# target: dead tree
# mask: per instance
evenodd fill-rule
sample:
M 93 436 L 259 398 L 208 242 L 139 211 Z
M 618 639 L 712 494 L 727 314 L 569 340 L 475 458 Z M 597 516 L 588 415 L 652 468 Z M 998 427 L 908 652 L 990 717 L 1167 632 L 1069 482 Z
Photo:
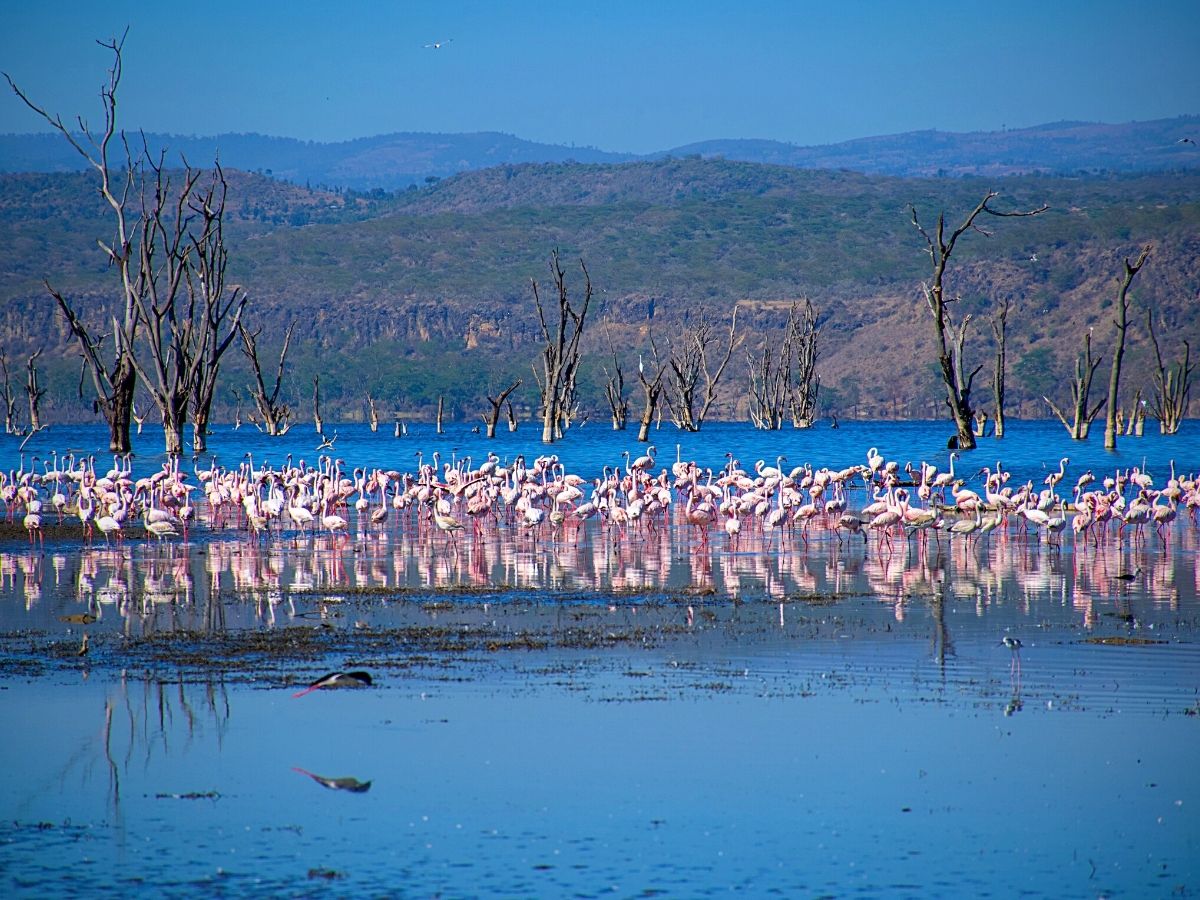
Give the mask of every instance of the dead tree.
M 3 383 L 0 387 L 0 400 L 3 404 L 5 419 L 5 433 L 11 435 L 20 433 L 19 416 L 17 409 L 19 397 L 13 389 L 7 362 L 7 355 L 0 351 L 0 371 L 3 375 Z
M 367 392 L 366 397 L 366 401 L 368 405 L 368 418 L 370 429 L 373 433 L 378 431 L 379 420 L 375 401 L 371 394 Z
M 809 299 L 805 298 L 802 318 L 797 316 L 797 306 L 793 303 L 789 316 L 788 326 L 794 350 L 795 364 L 789 387 L 789 405 L 794 428 L 810 428 L 815 419 L 821 379 L 815 373 L 819 329 L 817 325 L 817 310 Z
M 176 189 L 161 157 L 153 159 L 146 148 L 141 185 L 142 208 L 137 248 L 139 256 L 134 298 L 142 324 L 139 333 L 141 352 L 131 354 L 131 362 L 161 412 L 166 453 L 179 455 L 183 450 L 183 433 L 190 409 L 197 418 L 194 439 L 195 452 L 204 452 L 208 418 L 221 358 L 232 341 L 247 300 L 238 288 L 226 293 L 224 282 L 226 253 L 223 242 L 225 178 L 219 166 L 214 169 L 208 189 L 198 187 L 202 173 L 185 165 Z
M 40 416 L 40 402 L 46 392 L 45 388 L 40 387 L 36 361 L 43 351 L 39 349 L 30 356 L 27 361 L 27 370 L 26 391 L 28 400 L 30 429 L 31 433 L 38 431 L 43 427 Z
M 223 225 L 228 188 L 223 170 L 218 162 L 214 167 L 206 190 L 192 195 L 187 201 L 192 213 L 198 217 L 199 226 L 192 231 L 187 283 L 189 309 L 199 333 L 196 352 L 199 362 L 195 369 L 190 398 L 193 429 L 193 448 L 196 453 L 206 452 L 208 430 L 221 360 L 240 330 L 240 322 L 248 298 L 239 285 L 226 290 L 227 250 L 224 241 Z
M 1128 322 L 1128 311 L 1129 303 L 1128 292 L 1134 278 L 1145 263 L 1152 249 L 1152 245 L 1147 244 L 1143 248 L 1136 261 L 1131 264 L 1127 257 L 1124 261 L 1125 273 L 1118 293 L 1114 323 L 1116 331 L 1116 340 L 1108 387 L 1107 401 L 1108 405 L 1105 430 L 1104 447 L 1107 451 L 1116 448 L 1118 406 L 1117 397 Z
M 664 377 L 668 363 L 661 360 L 651 332 L 651 344 L 653 351 L 653 362 L 648 371 L 641 356 L 639 355 L 638 375 L 644 398 L 637 440 L 644 443 L 648 442 L 650 427 L 654 420 L 656 411 L 659 407 L 664 387 Z
M 95 409 L 102 414 L 110 428 L 110 451 L 121 453 L 131 452 L 130 428 L 132 404 L 137 381 L 133 360 L 135 338 L 139 323 L 137 285 L 140 250 L 135 246 L 135 237 L 128 221 L 127 206 L 135 192 L 140 168 L 122 134 L 119 143 L 124 149 L 124 159 L 114 165 L 110 160 L 110 146 L 117 135 L 116 98 L 122 72 L 122 38 L 96 42 L 112 52 L 113 60 L 106 82 L 100 89 L 104 120 L 103 132 L 94 135 L 81 116 L 76 119 L 77 131 L 69 129 L 59 115 L 51 113 L 34 102 L 5 74 L 10 87 L 23 102 L 63 136 L 97 174 L 100 182 L 100 192 L 113 214 L 114 235 L 109 244 L 97 241 L 121 283 L 121 311 L 112 317 L 112 332 L 99 333 L 85 323 L 65 296 L 45 281 L 47 289 L 58 305 L 79 348 L 96 392 Z M 105 347 L 111 338 L 111 350 Z
M 318 434 L 323 435 L 323 421 L 320 408 L 319 375 L 313 377 L 313 415 L 315 428 Z
M 262 329 L 251 332 L 239 321 L 238 330 L 242 340 L 242 349 L 250 364 L 256 383 L 250 390 L 262 422 L 261 429 L 269 436 L 283 436 L 291 427 L 291 411 L 287 404 L 279 401 L 287 354 L 296 323 L 290 323 L 286 329 L 273 386 L 268 392 L 258 354 L 257 341 Z
M 444 433 L 443 423 L 444 407 L 444 396 L 440 395 L 439 394 L 436 417 L 436 433 L 440 435 Z
M 697 325 L 686 330 L 681 341 L 670 349 L 668 361 L 668 387 L 663 396 L 674 423 L 680 429 L 694 432 L 699 430 L 716 397 L 717 387 L 735 348 L 741 345 L 743 338 L 736 333 L 738 306 L 734 305 L 723 355 L 719 363 L 715 362 L 719 338 L 714 332 L 714 326 L 702 313 Z
M 235 403 L 234 416 L 234 430 L 240 429 L 242 422 L 242 398 L 240 392 L 235 388 L 231 388 L 230 392 Z
M 1144 433 L 1144 428 L 1147 411 L 1147 404 L 1142 398 L 1142 389 L 1140 388 L 1135 391 L 1128 413 L 1119 413 L 1117 427 L 1118 434 L 1141 437 Z
M 1160 432 L 1164 434 L 1177 434 L 1189 406 L 1190 378 L 1195 366 L 1190 361 L 1190 346 L 1188 340 L 1183 340 L 1183 359 L 1165 366 L 1154 327 L 1152 311 L 1147 311 L 1147 327 L 1155 351 L 1156 369 L 1154 376 L 1156 395 L 1151 404 L 1151 412 L 1159 421 Z
M 580 344 L 592 295 L 592 286 L 586 264 L 579 260 L 585 283 L 583 303 L 576 309 L 571 303 L 558 251 L 556 248 L 551 255 L 550 268 L 557 294 L 557 316 L 549 323 L 536 279 L 531 281 L 541 334 L 544 344 L 541 356 L 542 367 L 540 373 L 534 368 L 541 395 L 542 442 L 549 443 L 561 438 L 568 427 L 575 410 L 576 380 L 581 353 Z
M 617 355 L 612 343 L 611 335 L 606 323 L 605 331 L 613 363 L 613 367 L 611 373 L 606 366 L 604 370 L 607 379 L 605 386 L 605 396 L 610 408 L 613 430 L 624 430 L 627 425 L 629 409 L 629 400 L 625 395 L 623 372 Z
M 494 398 L 487 394 L 487 400 L 491 408 L 489 412 L 483 416 L 486 427 L 486 436 L 490 439 L 494 438 L 501 411 L 510 394 L 522 384 L 522 379 L 518 379 Z M 510 414 L 511 418 L 511 405 L 509 405 Z
M 764 341 L 757 357 L 747 352 L 747 362 L 749 370 L 749 413 L 752 422 L 757 429 L 776 430 L 782 427 L 793 361 L 790 346 L 786 339 L 778 349 L 778 359 L 774 354 L 774 349 L 770 341 Z
M 1020 217 L 1037 215 L 1049 209 L 1047 205 L 1032 210 L 1002 212 L 988 206 L 998 194 L 993 191 L 987 194 L 947 238 L 943 211 L 939 213 L 933 237 L 920 223 L 915 207 L 910 206 L 911 221 L 925 241 L 931 261 L 931 279 L 922 285 L 924 297 L 932 315 L 941 376 L 946 390 L 946 401 L 956 428 L 956 434 L 951 443 L 961 449 L 974 449 L 976 442 L 972 427 L 974 409 L 971 404 L 971 390 L 973 379 L 983 366 L 977 367 L 967 376 L 962 352 L 966 321 L 960 324 L 957 334 L 959 340 L 954 341 L 955 327 L 949 305 L 959 298 L 946 296 L 944 282 L 947 264 L 960 237 L 970 229 L 987 236 L 991 234 L 976 224 L 976 219 L 985 214 L 1000 217 Z
M 994 363 L 992 384 L 994 408 L 994 434 L 997 439 L 1003 438 L 1005 429 L 1005 410 L 1006 342 L 1007 317 L 1010 310 L 1010 300 L 1007 296 L 1002 302 L 997 313 L 989 318 L 996 342 L 996 353 Z
M 1047 397 L 1043 397 L 1067 430 L 1073 440 L 1082 440 L 1087 438 L 1091 423 L 1096 417 L 1107 400 L 1102 399 L 1092 408 L 1088 407 L 1091 383 L 1096 370 L 1102 362 L 1102 357 L 1094 360 L 1091 355 L 1090 332 L 1084 337 L 1084 351 L 1076 356 L 1074 379 L 1071 386 L 1073 420 L 1069 421 L 1063 411 Z
M 509 432 L 515 432 L 518 428 L 518 421 L 515 415 L 511 401 L 506 402 L 506 413 L 508 428 Z

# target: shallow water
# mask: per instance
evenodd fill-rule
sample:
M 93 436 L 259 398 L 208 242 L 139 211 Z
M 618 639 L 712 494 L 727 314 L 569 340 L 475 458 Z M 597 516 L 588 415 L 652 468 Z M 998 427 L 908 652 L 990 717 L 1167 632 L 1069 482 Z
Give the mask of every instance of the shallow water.
M 231 529 L 177 544 L 130 540 L 121 550 L 56 538 L 41 553 L 16 540 L 0 547 L 0 890 L 7 896 L 86 895 L 714 896 L 1185 896 L 1200 885 L 1200 647 L 1196 525 L 1181 517 L 1165 537 L 1057 547 L 1014 529 L 972 544 L 839 541 L 827 531 L 701 541 L 683 526 L 615 540 L 597 528 L 534 539 L 518 528 L 446 537 L 356 526 L 349 541 L 287 533 L 259 542 Z M 370 670 L 374 686 L 292 695 L 313 678 L 331 670 Z M 1180 445 L 1158 439 L 1139 446 L 1157 476 Z M 876 426 L 885 456 L 919 437 L 899 426 Z M 729 431 L 721 437 L 747 459 L 762 437 Z M 621 460 L 609 437 L 592 452 L 597 466 Z M 811 459 L 835 466 L 840 443 Z M 313 777 L 356 779 L 329 788 Z
M 635 441 L 636 430 L 614 431 L 601 421 L 570 429 L 562 440 L 548 445 L 540 443 L 540 430 L 527 423 L 516 432 L 501 431 L 490 441 L 460 423 L 450 424 L 441 436 L 429 424 L 413 423 L 401 439 L 386 424 L 373 434 L 367 425 L 358 423 L 326 424 L 325 437 L 336 435 L 331 449 L 319 451 L 320 439 L 308 422 L 301 422 L 280 438 L 269 438 L 250 426 L 216 426 L 209 438 L 209 452 L 196 461 L 206 467 L 214 460 L 233 468 L 250 454 L 256 468 L 266 464 L 282 465 L 288 456 L 314 464 L 322 452 L 344 459 L 347 471 L 358 466 L 415 471 L 418 453 L 428 463 L 436 451 L 443 462 L 470 457 L 480 464 L 490 450 L 507 462 L 522 453 L 529 461 L 542 454 L 557 454 L 569 470 L 589 479 L 600 475 L 603 466 L 622 465 L 624 451 L 637 458 L 648 446 Z M 679 458 L 717 469 L 725 465 L 730 452 L 749 470 L 759 458 L 771 464 L 781 454 L 791 467 L 805 463 L 836 468 L 865 463 L 867 449 L 874 447 L 887 459 L 919 466 L 922 459 L 946 471 L 950 462 L 946 442 L 952 430 L 946 421 L 869 422 L 848 420 L 835 429 L 821 423 L 809 429 L 758 430 L 741 423 L 709 422 L 696 433 L 683 432 L 668 424 L 651 432 L 650 443 L 658 448 L 658 464 L 665 466 Z M 1200 423 L 1189 419 L 1175 436 L 1160 435 L 1150 422 L 1143 437 L 1120 437 L 1115 451 L 1104 451 L 1101 430 L 1085 441 L 1071 441 L 1060 423 L 1046 420 L 1010 421 L 1004 439 L 980 438 L 978 450 L 960 454 L 957 471 L 970 483 L 981 481 L 979 470 L 1000 460 L 1018 483 L 1031 478 L 1039 485 L 1048 471 L 1057 471 L 1060 458 L 1068 457 L 1070 481 L 1090 468 L 1098 475 L 1137 466 L 1153 473 L 1164 484 L 1173 460 L 1180 473 L 1200 468 Z M 30 438 L 23 451 L 27 468 L 34 456 L 45 462 L 54 454 L 96 455 L 98 469 L 107 468 L 108 429 L 94 424 L 49 427 Z M 162 430 L 148 428 L 133 437 L 135 474 L 148 474 L 164 463 Z M 16 469 L 21 462 L 21 439 L 0 435 L 0 469 Z

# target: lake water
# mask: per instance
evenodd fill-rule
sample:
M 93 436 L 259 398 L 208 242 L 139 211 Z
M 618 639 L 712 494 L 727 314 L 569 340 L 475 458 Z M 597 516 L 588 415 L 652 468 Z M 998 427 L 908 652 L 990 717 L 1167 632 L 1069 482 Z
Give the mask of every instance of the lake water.
M 396 439 L 393 427 L 382 425 L 375 434 L 363 423 L 326 424 L 325 437 L 333 439 L 332 449 L 317 451 L 320 439 L 309 422 L 301 422 L 280 438 L 269 438 L 252 427 L 216 426 L 209 439 L 209 452 L 197 462 L 207 467 L 213 458 L 226 467 L 236 466 L 249 453 L 256 468 L 264 464 L 282 465 L 288 456 L 314 464 L 322 453 L 344 459 L 347 469 L 360 466 L 414 471 L 418 453 L 428 463 L 436 451 L 444 462 L 468 456 L 480 464 L 490 450 L 508 462 L 521 453 L 530 461 L 541 454 L 556 453 L 569 470 L 588 478 L 599 476 L 602 467 L 624 464 L 623 451 L 637 458 L 647 447 L 635 441 L 636 429 L 616 433 L 603 422 L 570 429 L 563 440 L 548 445 L 540 442 L 540 429 L 527 422 L 514 433 L 501 428 L 491 441 L 460 423 L 449 425 L 441 436 L 430 424 L 410 423 L 404 436 Z M 657 464 L 665 466 L 680 458 L 719 470 L 727 462 L 725 453 L 732 453 L 748 471 L 759 458 L 772 465 L 781 454 L 792 468 L 805 462 L 837 469 L 865 463 L 867 450 L 874 446 L 886 459 L 918 466 L 922 459 L 946 471 L 950 460 L 946 442 L 953 430 L 946 421 L 884 422 L 845 421 L 836 429 L 820 423 L 809 429 L 758 430 L 741 423 L 711 422 L 695 433 L 683 432 L 668 424 L 650 433 L 650 443 L 658 449 Z M 1069 470 L 1077 476 L 1090 468 L 1097 474 L 1135 467 L 1147 468 L 1164 481 L 1173 459 L 1181 472 L 1200 466 L 1200 423 L 1187 421 L 1178 435 L 1162 436 L 1149 422 L 1144 437 L 1119 437 L 1116 451 L 1103 450 L 1103 422 L 1088 441 L 1072 441 L 1057 421 L 1010 421 L 1005 439 L 981 438 L 978 450 L 959 455 L 958 472 L 969 481 L 976 480 L 980 470 L 999 461 L 1019 480 L 1035 479 L 1038 484 L 1048 471 L 1057 471 L 1061 457 L 1069 457 Z M 97 456 L 97 468 L 108 468 L 108 429 L 95 425 L 53 426 L 31 437 L 23 449 L 27 465 L 34 456 L 47 461 L 53 452 Z M 161 430 L 148 428 L 134 439 L 134 468 L 139 474 L 151 471 L 164 462 Z M 17 469 L 21 439 L 0 436 L 0 469 Z
M 682 524 L 615 540 L 597 528 L 537 538 L 515 528 L 447 540 L 355 525 L 349 541 L 287 533 L 259 542 L 232 528 L 161 545 L 136 537 L 119 550 L 54 536 L 40 551 L 19 535 L 0 545 L 0 889 L 7 896 L 643 896 L 1092 897 L 1188 896 L 1200 887 L 1200 582 L 1197 525 L 1182 514 L 1166 534 L 1056 547 L 1015 527 L 975 543 L 838 540 L 829 532 L 700 539 Z M 870 445 L 896 461 L 948 463 L 945 423 L 843 423 L 842 428 L 768 433 L 717 423 L 686 437 L 669 427 L 655 433 L 661 465 L 681 456 L 718 468 L 730 451 L 749 467 L 758 458 L 836 467 L 862 462 Z M 1178 437 L 1124 438 L 1116 455 L 1047 423 L 1020 423 L 956 463 L 966 478 L 995 462 L 1036 483 L 1068 456 L 1067 480 L 1138 465 L 1164 484 L 1170 469 L 1196 471 L 1200 450 L 1192 421 Z M 531 431 L 489 442 L 463 428 L 446 436 L 373 434 L 364 426 L 337 426 L 336 452 L 348 464 L 413 469 L 416 457 L 556 452 L 570 470 L 590 477 L 640 446 L 593 423 L 546 449 Z M 309 426 L 279 443 L 247 430 L 218 430 L 211 443 L 219 462 L 316 456 Z M 91 427 L 40 433 L 25 447 L 25 459 L 105 446 L 105 431 Z M 326 671 L 370 671 L 373 686 L 292 695 Z M 161 438 L 144 435 L 134 466 L 145 473 L 159 466 Z M 21 464 L 11 437 L 0 448 L 3 468 Z

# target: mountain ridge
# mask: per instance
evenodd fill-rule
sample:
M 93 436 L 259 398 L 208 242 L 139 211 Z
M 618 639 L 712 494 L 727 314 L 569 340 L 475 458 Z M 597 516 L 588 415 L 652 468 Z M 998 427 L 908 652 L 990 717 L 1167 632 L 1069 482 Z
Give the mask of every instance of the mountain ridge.
M 1079 172 L 1142 172 L 1200 168 L 1200 149 L 1182 140 L 1200 138 L 1200 115 L 1183 115 L 1172 118 L 1114 124 L 1069 120 L 1001 131 L 956 132 L 931 129 L 865 137 L 824 145 L 801 145 L 765 138 L 713 139 L 644 154 L 530 141 L 496 130 L 470 133 L 399 132 L 335 142 L 319 142 L 250 133 L 230 133 L 208 136 L 145 133 L 152 152 L 164 148 L 202 166 L 219 156 L 225 166 L 263 173 L 292 182 L 355 190 L 398 190 L 473 170 L 521 163 L 615 163 L 696 155 L 811 169 L 840 169 L 902 177 L 1029 174 L 1073 174 Z M 56 133 L 0 134 L 0 172 L 60 172 L 81 170 L 85 163 Z

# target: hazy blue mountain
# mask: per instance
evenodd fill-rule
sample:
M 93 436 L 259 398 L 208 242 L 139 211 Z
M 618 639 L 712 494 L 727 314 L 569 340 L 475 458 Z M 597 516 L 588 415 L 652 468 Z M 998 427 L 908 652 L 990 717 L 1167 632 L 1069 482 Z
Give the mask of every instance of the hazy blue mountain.
M 1004 175 L 1033 173 L 1066 174 L 1104 172 L 1134 173 L 1200 167 L 1200 151 L 1195 144 L 1182 142 L 1186 137 L 1200 142 L 1200 115 L 1116 125 L 1081 122 L 1062 122 L 1005 131 L 959 133 L 931 130 L 859 139 L 823 146 L 802 146 L 767 140 L 713 140 L 674 148 L 667 153 L 676 156 L 696 155 L 807 168 L 842 168 L 865 173 L 904 176 Z
M 610 153 L 592 148 L 542 144 L 495 132 L 464 134 L 396 133 L 337 143 L 321 143 L 253 134 L 225 134 L 209 137 L 170 135 L 149 133 L 144 136 L 153 153 L 165 149 L 170 163 L 182 156 L 194 165 L 203 166 L 218 158 L 228 168 L 259 172 L 296 183 L 368 190 L 375 188 L 392 190 L 467 171 L 505 164 L 567 162 L 619 162 L 636 158 L 631 154 Z M 63 172 L 80 170 L 86 165 L 79 156 L 58 134 L 0 135 L 0 172 Z
M 641 156 L 582 147 L 538 143 L 495 132 L 463 134 L 395 133 L 336 143 L 320 143 L 254 134 L 225 134 L 212 137 L 147 134 L 145 139 L 153 150 L 167 149 L 169 162 L 182 154 L 195 165 L 207 165 L 217 154 L 226 167 L 259 172 L 296 183 L 368 190 L 376 188 L 394 190 L 472 170 L 522 163 L 606 163 L 696 155 L 811 169 L 847 169 L 865 173 L 903 176 L 998 175 L 1040 172 L 1058 174 L 1100 171 L 1130 173 L 1200 168 L 1200 148 L 1181 139 L 1200 140 L 1200 115 L 1122 124 L 1063 122 L 1022 129 L 964 133 L 925 131 L 864 138 L 828 145 L 802 146 L 771 140 L 710 140 Z M 0 172 L 61 172 L 82 169 L 80 157 L 56 134 L 0 135 Z

